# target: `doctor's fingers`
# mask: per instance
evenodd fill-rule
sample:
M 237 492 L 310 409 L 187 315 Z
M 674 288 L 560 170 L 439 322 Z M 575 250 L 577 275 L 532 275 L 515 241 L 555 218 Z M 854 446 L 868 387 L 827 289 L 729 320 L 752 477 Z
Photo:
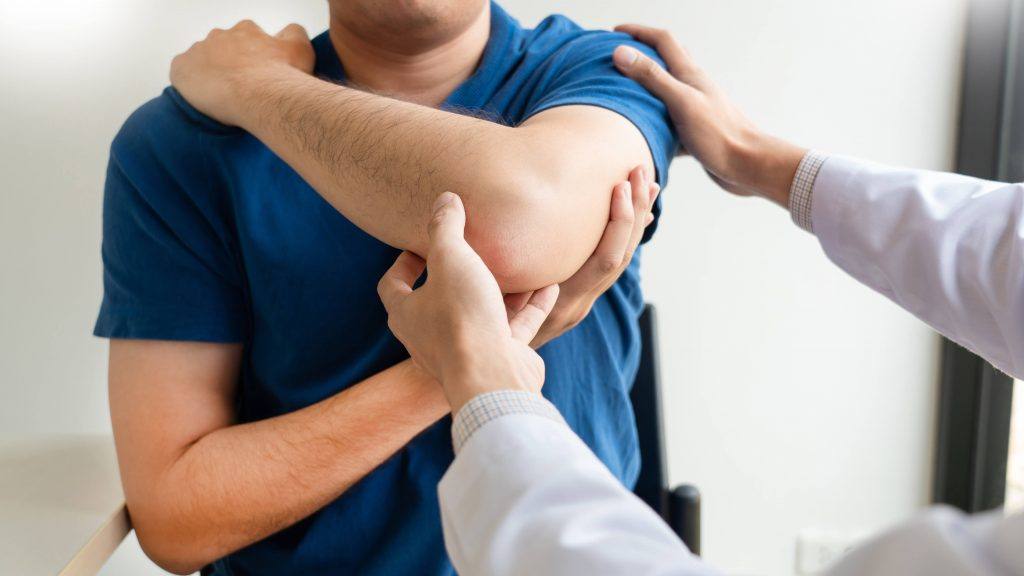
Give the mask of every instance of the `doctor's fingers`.
M 633 233 L 633 229 L 636 216 L 632 199 L 632 185 L 627 181 L 615 186 L 612 196 L 608 223 L 597 246 L 592 254 L 577 272 L 561 285 L 563 297 L 569 299 L 580 298 L 605 289 L 610 278 L 617 277 L 622 262 L 628 249 Z
M 378 284 L 378 294 L 389 316 L 397 312 L 397 308 L 404 299 L 413 293 L 413 285 L 422 274 L 426 265 L 424 260 L 412 252 L 404 251 L 382 277 Z
M 642 237 L 645 227 L 652 221 L 651 210 L 659 188 L 645 173 L 645 168 L 637 167 L 630 174 L 630 180 L 617 185 L 613 192 L 608 224 L 593 254 L 575 274 L 561 285 L 563 298 L 597 298 L 615 282 L 629 262 Z M 585 309 L 589 311 L 589 302 Z
M 690 55 L 667 30 L 635 24 L 626 24 L 615 27 L 615 31 L 622 32 L 628 34 L 637 40 L 653 48 L 665 62 L 671 76 L 682 82 L 699 89 L 707 88 L 708 79 L 705 73 Z M 658 65 L 652 61 L 650 62 L 656 66 Z
M 560 287 L 556 284 L 534 291 L 524 306 L 510 317 L 509 324 L 513 338 L 527 345 L 535 338 L 551 312 L 558 298 Z
M 631 198 L 634 216 L 630 239 L 627 245 L 620 264 L 620 273 L 630 262 L 644 235 L 646 228 L 653 220 L 652 210 L 658 193 L 660 189 L 654 178 L 652 172 L 645 167 L 637 167 L 629 174 L 629 180 L 631 187 Z

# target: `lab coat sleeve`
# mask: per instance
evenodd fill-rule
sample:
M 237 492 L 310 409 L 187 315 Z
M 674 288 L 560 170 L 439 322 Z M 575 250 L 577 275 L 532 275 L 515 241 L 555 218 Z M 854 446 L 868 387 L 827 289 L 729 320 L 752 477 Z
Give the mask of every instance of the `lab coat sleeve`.
M 886 296 L 952 340 L 977 353 L 1008 374 L 1024 378 L 1024 185 L 992 182 L 952 174 L 892 168 L 841 157 L 829 157 L 821 167 L 814 183 L 811 210 L 813 229 L 829 258 L 853 277 Z
M 690 552 L 653 511 L 620 484 L 586 446 L 566 425 L 531 413 L 498 417 L 477 430 L 462 448 L 438 487 L 445 543 L 456 571 L 462 576 L 547 575 L 581 576 L 622 575 L 717 575 Z
M 934 507 L 915 518 L 876 537 L 850 552 L 828 572 L 828 576 L 957 576 L 1024 575 L 1024 512 L 1004 518 L 999 511 L 971 517 L 948 507 Z

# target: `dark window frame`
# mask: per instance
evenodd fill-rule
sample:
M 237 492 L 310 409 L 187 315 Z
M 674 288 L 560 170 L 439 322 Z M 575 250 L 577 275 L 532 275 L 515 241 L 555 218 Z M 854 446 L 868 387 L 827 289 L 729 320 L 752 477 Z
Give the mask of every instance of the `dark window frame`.
M 956 170 L 960 173 L 992 180 L 1024 181 L 1024 56 L 1020 31 L 1024 30 L 1024 0 L 971 0 L 965 46 Z M 949 504 L 968 512 L 978 512 L 1002 507 L 1005 497 L 1014 381 L 978 356 L 948 340 L 943 341 L 933 498 L 934 502 Z

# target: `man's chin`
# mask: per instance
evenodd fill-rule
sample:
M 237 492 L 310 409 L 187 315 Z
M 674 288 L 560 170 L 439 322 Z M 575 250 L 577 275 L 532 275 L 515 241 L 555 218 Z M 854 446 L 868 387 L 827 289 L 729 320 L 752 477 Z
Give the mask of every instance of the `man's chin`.
M 422 46 L 442 44 L 462 33 L 472 25 L 488 5 L 486 0 L 331 0 L 332 18 L 336 19 L 365 40 L 385 42 L 394 48 L 400 45 Z

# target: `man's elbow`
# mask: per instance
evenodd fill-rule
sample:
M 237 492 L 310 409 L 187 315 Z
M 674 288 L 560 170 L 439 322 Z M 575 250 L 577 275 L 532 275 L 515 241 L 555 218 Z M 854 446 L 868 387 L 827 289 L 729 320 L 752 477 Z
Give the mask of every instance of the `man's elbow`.
M 146 555 L 163 570 L 175 574 L 185 575 L 194 573 L 215 559 L 209 556 L 200 538 L 194 531 L 178 528 L 181 524 L 181 520 L 166 512 L 144 509 L 136 513 L 130 505 L 129 511 L 140 546 Z
M 499 192 L 478 199 L 479 207 L 467 206 L 467 239 L 490 269 L 504 293 L 527 292 L 564 281 L 580 267 L 592 250 L 600 234 L 600 229 L 593 231 L 583 229 L 580 224 L 587 219 L 578 214 L 570 214 L 561 203 L 557 182 L 534 175 L 521 175 L 504 181 Z
M 531 259 L 522 246 L 524 240 L 520 239 L 507 243 L 490 239 L 477 242 L 475 248 L 494 276 L 503 293 L 512 293 L 529 292 L 560 281 L 541 265 L 531 266 Z M 539 256 L 534 252 L 534 260 Z M 499 237 L 504 234 L 494 234 Z

